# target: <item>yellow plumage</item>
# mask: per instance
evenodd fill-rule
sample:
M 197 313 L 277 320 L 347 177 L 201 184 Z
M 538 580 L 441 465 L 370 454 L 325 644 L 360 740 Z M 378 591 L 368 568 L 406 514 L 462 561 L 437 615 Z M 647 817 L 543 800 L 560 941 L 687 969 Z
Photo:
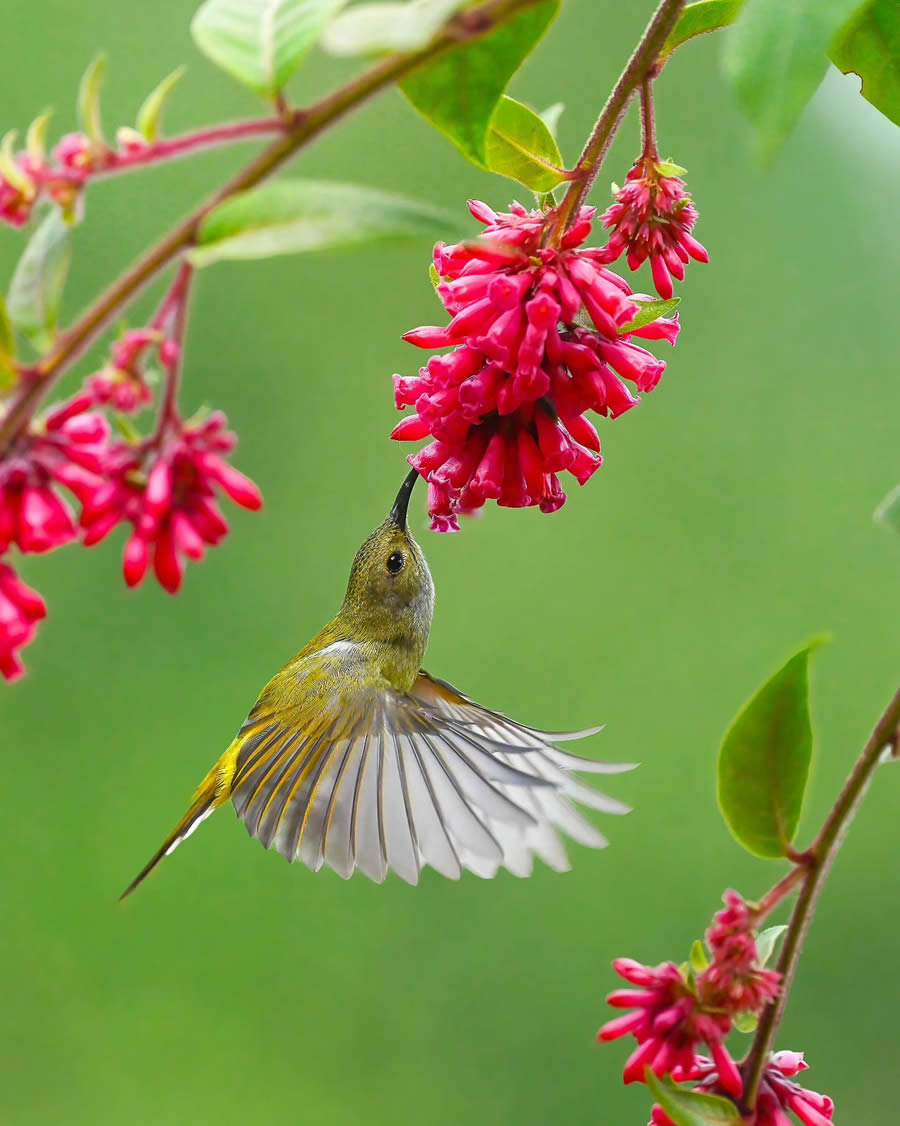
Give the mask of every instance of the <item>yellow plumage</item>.
M 123 895 L 127 895 L 217 807 L 230 798 L 252 837 L 315 870 L 325 863 L 346 878 L 357 868 L 379 883 L 390 869 L 414 884 L 426 864 L 454 879 L 465 869 L 491 877 L 501 865 L 519 875 L 529 874 L 536 854 L 556 869 L 568 867 L 557 829 L 594 848 L 607 842 L 576 810 L 574 801 L 613 814 L 628 808 L 575 780 L 572 770 L 613 773 L 632 766 L 600 763 L 564 752 L 552 744 L 598 731 L 551 734 L 531 729 L 473 702 L 421 668 L 433 613 L 433 586 L 427 564 L 407 528 L 406 511 L 416 472 L 407 477 L 387 520 L 362 544 L 353 565 L 344 602 L 336 617 L 267 684 L 233 743 L 195 791 L 190 809 Z

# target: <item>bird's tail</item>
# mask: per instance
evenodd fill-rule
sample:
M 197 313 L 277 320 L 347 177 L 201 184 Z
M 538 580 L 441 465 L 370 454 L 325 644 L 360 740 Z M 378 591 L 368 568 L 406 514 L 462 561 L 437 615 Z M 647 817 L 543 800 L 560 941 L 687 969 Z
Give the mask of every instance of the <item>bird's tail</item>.
M 226 765 L 230 763 L 230 749 L 209 773 L 194 793 L 190 808 L 154 855 L 121 895 L 120 901 L 129 896 L 157 866 L 166 857 L 183 841 L 226 799 L 228 775 Z

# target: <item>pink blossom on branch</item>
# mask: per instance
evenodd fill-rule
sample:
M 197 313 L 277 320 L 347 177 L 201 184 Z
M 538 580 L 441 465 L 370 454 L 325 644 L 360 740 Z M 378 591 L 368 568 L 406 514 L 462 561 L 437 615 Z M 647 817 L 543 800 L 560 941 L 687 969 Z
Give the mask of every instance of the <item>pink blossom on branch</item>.
M 722 1085 L 734 1096 L 741 1095 L 742 1085 L 739 1069 L 723 1044 L 731 1028 L 731 1020 L 727 1014 L 707 1010 L 686 976 L 674 963 L 668 962 L 655 967 L 645 966 L 630 959 L 616 959 L 613 964 L 618 974 L 638 989 L 613 991 L 606 1000 L 615 1008 L 629 1008 L 635 1011 L 606 1023 L 597 1034 L 600 1041 L 610 1041 L 631 1033 L 639 1045 L 625 1064 L 624 1083 L 643 1082 L 647 1068 L 660 1077 L 678 1071 L 690 1075 L 695 1067 L 696 1048 L 701 1043 L 707 1044 L 721 1076 Z
M 456 530 L 456 512 L 480 508 L 490 498 L 507 507 L 539 506 L 545 512 L 556 511 L 566 500 L 557 474 L 567 470 L 583 485 L 601 465 L 599 436 L 586 411 L 615 419 L 640 401 L 627 384 L 642 392 L 655 388 L 666 364 L 632 341 L 632 337 L 675 341 L 679 325 L 674 317 L 629 332 L 624 329 L 641 308 L 627 283 L 602 265 L 601 250 L 580 247 L 590 233 L 595 209 L 585 207 L 557 245 L 548 245 L 555 212 L 529 211 L 515 202 L 508 213 L 497 213 L 481 202 L 469 202 L 470 211 L 486 228 L 476 241 L 435 247 L 434 264 L 440 280 L 436 291 L 451 319 L 446 327 L 423 327 L 407 333 L 403 339 L 425 349 L 452 348 L 447 354 L 432 356 L 416 377 L 394 376 L 396 406 L 416 408 L 391 433 L 395 440 L 435 439 L 408 461 L 429 481 L 429 506 L 435 531 Z
M 602 223 L 613 231 L 602 253 L 600 261 L 611 263 L 624 253 L 630 269 L 635 270 L 649 258 L 655 287 L 662 298 L 669 299 L 673 294 L 672 276 L 680 281 L 684 279 L 684 266 L 692 259 L 708 263 L 708 252 L 691 234 L 698 215 L 682 179 L 666 173 L 666 166 L 650 155 L 639 159 L 627 174 L 625 184 L 617 193 L 615 201 L 601 216 Z
M 86 546 L 100 542 L 123 520 L 134 525 L 123 554 L 123 573 L 128 586 L 141 584 L 151 563 L 158 581 L 171 594 L 180 590 L 186 560 L 201 560 L 208 546 L 216 546 L 227 533 L 229 527 L 217 503 L 216 493 L 220 490 L 245 509 L 259 510 L 263 500 L 255 483 L 228 464 L 224 457 L 236 444 L 235 436 L 226 429 L 226 417 L 218 411 L 200 423 L 173 425 L 156 448 L 133 448 L 122 442 L 111 454 L 112 464 L 105 488 L 83 510 L 81 519 Z

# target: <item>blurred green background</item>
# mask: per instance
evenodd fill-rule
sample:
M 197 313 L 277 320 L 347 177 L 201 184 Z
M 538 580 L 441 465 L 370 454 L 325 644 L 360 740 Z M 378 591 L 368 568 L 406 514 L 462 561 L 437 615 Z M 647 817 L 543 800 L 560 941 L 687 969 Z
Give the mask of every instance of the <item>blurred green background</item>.
M 357 544 L 382 517 L 404 472 L 402 451 L 385 438 L 394 421 L 389 375 L 419 362 L 399 334 L 437 317 L 425 245 L 215 267 L 199 279 L 183 404 L 223 407 L 242 438 L 235 462 L 262 485 L 267 503 L 262 515 L 234 514 L 232 533 L 171 600 L 152 583 L 128 593 L 119 574 L 120 541 L 27 561 L 23 575 L 47 596 L 52 616 L 27 654 L 28 678 L 0 692 L 5 795 L 0 833 L 0 1121 L 11 1126 L 281 1122 L 412 1123 L 644 1124 L 647 1092 L 620 1084 L 626 1045 L 595 1046 L 616 954 L 652 961 L 684 957 L 729 885 L 756 896 L 782 869 L 744 855 L 719 822 L 712 780 L 718 739 L 740 703 L 796 644 L 826 628 L 836 641 L 814 659 L 813 706 L 820 739 L 803 831 L 813 832 L 898 676 L 900 653 L 895 599 L 900 542 L 871 523 L 872 508 L 898 478 L 896 325 L 898 134 L 857 96 L 855 81 L 831 77 L 770 174 L 753 168 L 746 130 L 718 73 L 718 42 L 689 45 L 659 81 L 661 148 L 689 170 L 711 266 L 691 265 L 682 293 L 684 330 L 661 387 L 621 421 L 603 425 L 605 468 L 554 517 L 493 509 L 457 537 L 422 534 L 439 591 L 428 666 L 487 703 L 549 728 L 607 722 L 585 753 L 642 762 L 640 771 L 608 783 L 636 812 L 602 824 L 614 844 L 603 854 L 572 846 L 573 872 L 448 883 L 429 870 L 418 888 L 310 873 L 261 850 L 227 811 L 215 818 L 123 908 L 116 897 L 183 811 L 190 791 L 231 738 L 263 682 L 334 612 Z M 838 1122 L 893 1123 L 899 893 L 894 853 L 898 776 L 880 773 L 822 899 L 778 1045 L 808 1052 L 810 1085 L 835 1097 Z M 22 127 L 48 103 L 59 107 L 55 127 L 70 128 L 77 78 L 98 46 L 111 54 L 106 123 L 128 123 L 148 88 L 185 59 L 191 67 L 167 114 L 170 131 L 258 111 L 253 99 L 194 52 L 187 31 L 193 0 L 159 0 L 154 4 L 17 2 L 0 77 L 3 128 Z M 518 189 L 471 167 L 391 91 L 304 152 L 294 172 L 402 190 L 460 212 L 470 195 L 503 207 Z M 64 312 L 68 316 L 251 152 L 231 150 L 92 188 Z M 535 106 L 566 101 L 560 140 L 571 161 L 652 5 L 568 0 L 560 18 L 511 88 Z M 290 88 L 299 104 L 341 80 L 351 67 L 316 55 Z M 630 118 L 600 180 L 621 179 L 637 149 L 636 122 Z M 3 231 L 0 264 L 7 278 L 21 244 Z

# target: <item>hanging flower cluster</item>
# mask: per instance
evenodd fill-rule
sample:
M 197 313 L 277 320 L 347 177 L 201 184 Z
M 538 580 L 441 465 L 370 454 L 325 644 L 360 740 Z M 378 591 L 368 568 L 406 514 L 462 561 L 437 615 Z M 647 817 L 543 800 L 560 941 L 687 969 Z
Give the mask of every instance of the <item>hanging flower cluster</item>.
M 456 513 L 479 508 L 490 498 L 507 507 L 539 506 L 544 513 L 557 510 L 566 499 L 557 474 L 567 470 L 583 485 L 601 465 L 599 436 L 586 411 L 615 419 L 640 401 L 635 391 L 651 391 L 658 383 L 666 364 L 634 342 L 634 338 L 675 341 L 679 328 L 677 317 L 636 321 L 647 298 L 634 294 L 625 280 L 604 267 L 605 251 L 581 247 L 591 230 L 595 209 L 583 206 L 571 227 L 554 242 L 555 211 L 527 210 L 515 202 L 508 213 L 497 213 L 481 202 L 469 202 L 470 211 L 486 228 L 476 241 L 434 248 L 434 265 L 438 278 L 437 293 L 451 319 L 446 327 L 423 327 L 405 334 L 404 339 L 424 349 L 453 348 L 449 353 L 432 356 L 415 377 L 394 376 L 396 406 L 416 409 L 396 426 L 391 436 L 398 440 L 435 439 L 409 461 L 429 482 L 429 509 L 435 531 L 457 530 Z
M 165 330 L 177 314 L 185 293 L 173 289 L 151 327 L 127 332 L 113 344 L 108 364 L 88 377 L 79 392 L 24 428 L 0 455 L 0 675 L 10 681 L 24 673 L 19 652 L 34 639 L 37 622 L 47 614 L 42 598 L 18 579 L 9 553 L 14 549 L 23 554 L 43 553 L 79 540 L 85 547 L 98 543 L 124 522 L 133 526 L 122 557 L 125 582 L 132 587 L 142 581 L 151 564 L 161 587 L 174 594 L 181 586 L 186 559 L 198 560 L 229 531 L 216 497 L 222 492 L 241 507 L 256 511 L 263 502 L 258 488 L 225 460 L 237 442 L 220 411 L 186 423 L 178 414 L 172 393 L 167 393 L 152 436 L 115 437 L 102 408 L 128 415 L 153 402 L 145 365 L 149 354 L 155 351 L 170 389 L 180 362 L 178 345 Z
M 724 896 L 725 908 L 717 913 L 706 936 L 708 955 L 703 957 L 703 965 L 678 966 L 671 961 L 652 968 L 629 959 L 617 959 L 613 964 L 616 972 L 635 988 L 615 991 L 606 999 L 612 1007 L 633 1010 L 604 1024 L 597 1036 L 603 1042 L 633 1034 L 638 1045 L 625 1065 L 624 1082 L 643 1082 L 648 1068 L 657 1076 L 671 1075 L 677 1079 L 695 1080 L 704 1057 L 698 1055 L 697 1048 L 705 1043 L 712 1057 L 716 1087 L 735 1099 L 741 1096 L 743 1086 L 740 1070 L 724 1045 L 736 1017 L 757 1017 L 778 993 L 780 975 L 760 965 L 752 910 L 738 894 L 730 890 Z
M 651 155 L 640 158 L 628 172 L 624 186 L 617 191 L 615 202 L 600 216 L 601 222 L 613 231 L 602 253 L 602 262 L 611 263 L 625 253 L 630 270 L 637 270 L 644 261 L 649 259 L 655 288 L 661 297 L 668 299 L 673 296 L 672 278 L 681 281 L 684 277 L 684 266 L 692 259 L 705 263 L 709 260 L 707 251 L 691 234 L 697 218 L 697 213 L 683 181 L 676 173 L 684 171 Z

